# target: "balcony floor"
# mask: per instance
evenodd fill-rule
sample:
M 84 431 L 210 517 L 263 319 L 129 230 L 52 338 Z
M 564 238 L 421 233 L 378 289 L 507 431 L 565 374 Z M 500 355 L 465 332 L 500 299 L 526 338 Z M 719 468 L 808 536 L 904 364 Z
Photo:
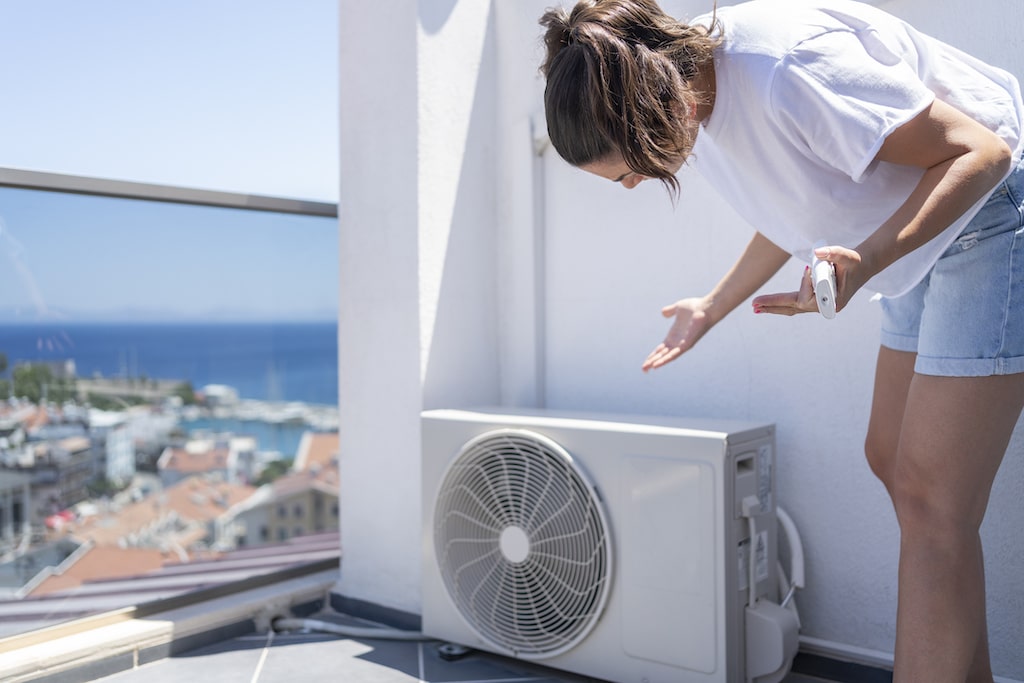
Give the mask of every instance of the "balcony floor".
M 298 680 L 308 683 L 326 682 L 367 683 L 516 683 L 521 680 L 536 683 L 582 683 L 591 679 L 476 651 L 454 661 L 443 660 L 438 651 L 438 642 L 417 642 L 351 638 L 328 633 L 293 631 L 273 634 L 250 634 L 219 642 L 100 679 L 104 683 L 179 683 L 183 681 L 217 681 L 221 683 L 291 683 Z M 891 679 L 887 673 L 853 665 L 841 665 L 812 656 L 800 654 L 784 683 L 872 683 Z M 312 615 L 313 619 L 348 625 L 367 626 L 362 622 L 336 613 Z

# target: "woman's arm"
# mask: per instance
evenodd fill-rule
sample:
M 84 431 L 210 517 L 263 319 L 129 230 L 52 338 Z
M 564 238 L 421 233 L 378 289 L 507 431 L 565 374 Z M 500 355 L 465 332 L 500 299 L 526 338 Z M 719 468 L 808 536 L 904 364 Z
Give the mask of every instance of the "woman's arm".
M 938 235 L 994 187 L 1009 169 L 1012 153 L 1004 141 L 979 123 L 945 103 L 937 100 L 914 118 L 890 133 L 876 156 L 875 160 L 921 168 L 926 170 L 917 186 L 902 206 L 867 238 L 853 249 L 834 246 L 815 250 L 817 257 L 835 264 L 837 287 L 837 311 L 842 309 L 867 281 L 900 258 Z M 799 292 L 763 295 L 752 302 L 760 311 L 788 315 L 817 310 L 816 301 L 810 291 L 809 279 L 805 276 Z
M 662 309 L 663 317 L 676 318 L 664 341 L 649 354 L 642 367 L 644 371 L 660 367 L 674 360 L 690 348 L 712 327 L 762 286 L 785 264 L 790 255 L 759 233 L 755 234 L 741 256 L 710 293 L 703 297 L 683 299 Z
M 929 108 L 889 134 L 876 156 L 876 160 L 926 169 L 921 181 L 903 205 L 883 224 L 854 250 L 861 256 L 855 280 L 844 288 L 843 282 L 837 282 L 840 302 L 844 304 L 860 286 L 900 258 L 935 237 L 993 188 L 1009 169 L 1012 152 L 1003 140 L 979 123 L 947 104 L 936 99 Z M 842 279 L 837 266 L 837 279 Z
M 707 313 L 715 324 L 764 285 L 790 259 L 790 255 L 757 231 L 737 261 L 712 291 L 705 298 L 708 302 Z

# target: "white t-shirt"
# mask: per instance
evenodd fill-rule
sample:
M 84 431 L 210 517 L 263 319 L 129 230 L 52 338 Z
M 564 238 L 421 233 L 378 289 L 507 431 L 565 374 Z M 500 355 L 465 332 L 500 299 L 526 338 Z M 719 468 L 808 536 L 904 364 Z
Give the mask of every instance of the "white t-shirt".
M 906 199 L 923 174 L 921 169 L 873 161 L 887 135 L 922 111 L 936 97 L 986 125 L 1006 141 L 1019 161 L 1024 147 L 1024 106 L 1015 77 L 919 32 L 902 21 L 869 5 L 845 0 L 758 0 L 717 10 L 725 38 L 715 57 L 716 97 L 713 110 L 699 134 L 690 162 L 754 228 L 785 250 L 807 261 L 816 241 L 854 248 L 888 219 Z M 918 283 L 982 205 L 983 199 L 946 230 L 868 281 L 866 288 L 888 296 L 901 295 Z M 707 14 L 692 23 L 709 25 Z

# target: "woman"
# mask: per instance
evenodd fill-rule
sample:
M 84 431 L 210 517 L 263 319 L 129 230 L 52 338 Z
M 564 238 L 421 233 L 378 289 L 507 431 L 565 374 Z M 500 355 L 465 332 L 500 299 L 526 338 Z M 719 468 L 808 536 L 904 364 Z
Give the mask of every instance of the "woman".
M 814 243 L 829 244 L 813 254 L 834 264 L 839 312 L 861 288 L 882 294 L 883 320 L 866 454 L 894 503 L 901 530 L 895 681 L 992 681 L 985 622 L 984 572 L 979 532 L 992 483 L 1024 403 L 1024 181 L 1021 95 L 1014 77 L 927 36 L 879 9 L 847 0 L 762 0 L 720 9 L 687 25 L 666 15 L 652 0 L 582 0 L 571 10 L 551 9 L 542 17 L 547 54 L 543 67 L 548 131 L 554 147 L 568 163 L 629 188 L 655 177 L 677 196 L 676 170 L 689 161 L 758 231 L 735 264 L 710 293 L 666 306 L 662 315 L 674 319 L 665 340 L 647 357 L 642 369 L 659 368 L 687 351 L 716 323 L 765 284 L 793 254 L 809 261 Z M 753 312 L 790 315 L 818 310 L 807 269 L 797 291 L 754 297 Z

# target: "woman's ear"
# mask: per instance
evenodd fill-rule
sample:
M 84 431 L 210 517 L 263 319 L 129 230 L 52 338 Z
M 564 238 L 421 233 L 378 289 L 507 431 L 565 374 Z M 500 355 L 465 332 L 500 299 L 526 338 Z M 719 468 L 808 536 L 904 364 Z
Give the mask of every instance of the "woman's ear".
M 687 103 L 679 99 L 673 100 L 669 106 L 674 117 L 694 120 L 697 116 L 698 106 L 696 98 Z

